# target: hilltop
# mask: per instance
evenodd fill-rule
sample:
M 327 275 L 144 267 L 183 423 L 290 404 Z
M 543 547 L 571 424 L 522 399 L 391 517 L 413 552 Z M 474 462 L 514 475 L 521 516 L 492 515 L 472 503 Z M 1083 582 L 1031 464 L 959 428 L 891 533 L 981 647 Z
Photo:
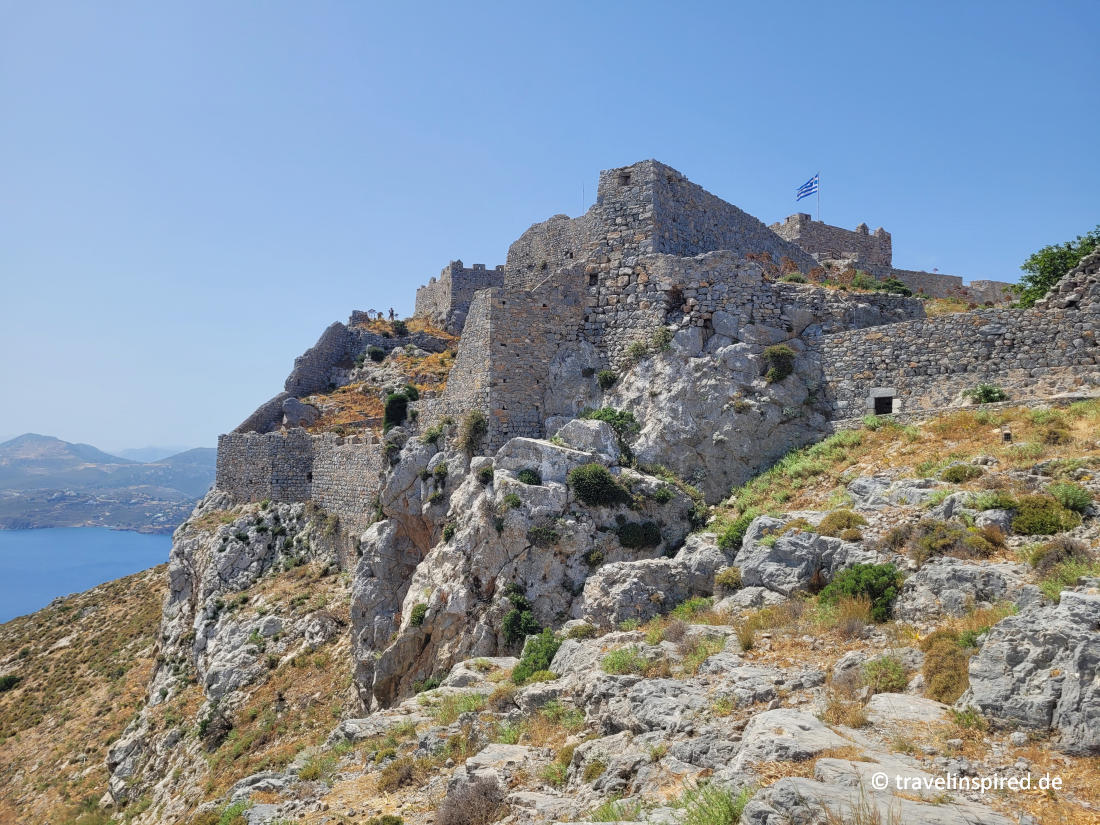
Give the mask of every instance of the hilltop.
M 475 825 L 609 820 L 691 825 L 906 821 L 962 825 L 1032 825 L 1040 815 L 1082 824 L 1097 816 L 1100 589 L 1098 484 L 1100 252 L 1083 257 L 1033 309 L 1003 306 L 1004 286 L 894 268 L 889 233 L 821 227 L 801 218 L 771 227 L 654 160 L 601 172 L 596 203 L 581 217 L 554 216 L 522 233 L 498 268 L 453 262 L 417 293 L 417 316 L 403 320 L 355 310 L 297 359 L 282 389 L 218 442 L 215 485 L 174 534 L 152 672 L 141 707 L 108 749 L 106 794 L 78 814 L 88 823 L 336 823 Z M 879 770 L 923 782 L 946 776 L 1014 778 L 1057 772 L 1065 784 L 1039 796 L 992 795 L 957 787 L 926 793 L 874 784 Z M 18 680 L 25 664 L 9 656 L 0 673 Z
M 216 450 L 198 447 L 148 463 L 113 456 L 86 444 L 75 444 L 49 436 L 26 434 L 0 444 L 0 529 L 23 529 L 45 527 L 98 526 L 149 532 L 171 532 L 185 517 L 213 481 Z

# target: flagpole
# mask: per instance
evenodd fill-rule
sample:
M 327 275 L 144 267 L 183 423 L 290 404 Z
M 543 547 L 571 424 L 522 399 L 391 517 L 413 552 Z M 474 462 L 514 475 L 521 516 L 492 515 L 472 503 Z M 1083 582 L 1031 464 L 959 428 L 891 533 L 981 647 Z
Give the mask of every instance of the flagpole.
M 817 203 L 818 221 L 821 222 L 820 196 L 820 171 L 817 174 Z

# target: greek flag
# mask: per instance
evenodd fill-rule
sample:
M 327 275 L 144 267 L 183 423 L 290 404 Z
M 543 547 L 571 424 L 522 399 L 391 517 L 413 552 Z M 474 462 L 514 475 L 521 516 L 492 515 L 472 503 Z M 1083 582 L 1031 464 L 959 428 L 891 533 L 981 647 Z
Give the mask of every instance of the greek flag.
M 814 176 L 801 186 L 798 189 L 796 193 L 796 202 L 818 192 L 819 184 L 819 174 L 815 174 Z

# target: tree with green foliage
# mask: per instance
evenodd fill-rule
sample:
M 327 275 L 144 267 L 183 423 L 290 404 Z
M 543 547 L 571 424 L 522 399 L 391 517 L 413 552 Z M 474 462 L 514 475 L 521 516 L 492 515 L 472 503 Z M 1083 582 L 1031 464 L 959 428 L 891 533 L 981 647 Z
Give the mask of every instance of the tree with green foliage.
M 1025 274 L 1014 288 L 1018 298 L 1017 306 L 1030 308 L 1037 301 L 1045 296 L 1056 283 L 1079 263 L 1081 259 L 1100 246 L 1100 224 L 1095 229 L 1069 242 L 1046 246 L 1030 256 L 1021 267 Z

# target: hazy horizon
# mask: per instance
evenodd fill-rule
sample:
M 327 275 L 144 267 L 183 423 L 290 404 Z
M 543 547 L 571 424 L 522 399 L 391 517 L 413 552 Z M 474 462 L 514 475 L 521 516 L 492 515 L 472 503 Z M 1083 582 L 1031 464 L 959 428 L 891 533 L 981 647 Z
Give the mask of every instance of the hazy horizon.
M 0 271 L 5 272 L 0 382 L 20 393 L 0 414 L 5 433 L 37 432 L 111 451 L 170 442 L 209 446 L 282 388 L 294 359 L 354 308 L 412 310 L 415 290 L 453 259 L 494 266 L 525 228 L 556 213 L 578 214 L 594 200 L 598 171 L 654 157 L 769 224 L 817 203 L 794 201 L 794 188 L 820 170 L 822 219 L 851 229 L 861 222 L 891 231 L 896 266 L 1013 282 L 1030 252 L 1088 231 L 1099 221 L 1091 180 L 1097 180 L 1095 89 L 1100 59 L 1089 38 L 1100 22 L 1096 3 L 1023 4 L 788 4 L 781 6 L 558 5 L 553 7 L 267 3 L 261 6 L 172 1 L 158 4 L 49 2 L 8 6 L 0 32 L 0 173 L 7 195 L 0 204 Z

